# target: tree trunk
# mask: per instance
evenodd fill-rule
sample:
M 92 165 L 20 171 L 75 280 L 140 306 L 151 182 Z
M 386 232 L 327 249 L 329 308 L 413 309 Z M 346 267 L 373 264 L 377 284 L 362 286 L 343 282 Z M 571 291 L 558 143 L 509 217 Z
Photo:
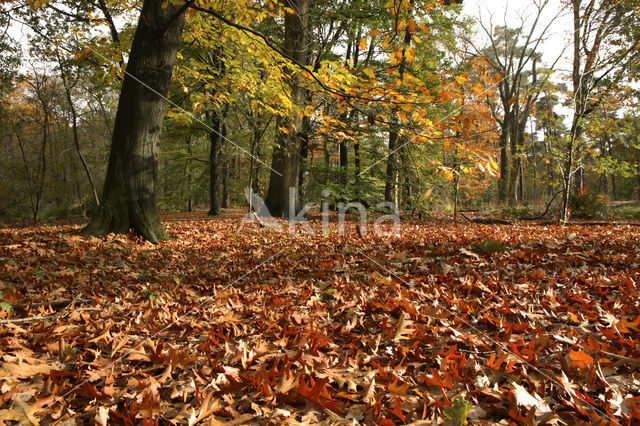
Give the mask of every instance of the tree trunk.
M 518 199 L 521 203 L 525 201 L 524 196 L 525 198 L 524 183 L 524 166 L 522 158 L 518 158 L 518 177 L 519 175 L 518 184 Z
M 187 189 L 187 212 L 193 212 L 192 189 L 192 175 L 191 164 L 192 160 L 191 160 L 193 152 L 192 151 L 192 142 L 191 137 L 189 134 L 186 139 L 187 150 L 188 156 L 185 166 L 186 181 Z
M 386 179 L 385 185 L 384 202 L 394 202 L 395 198 L 396 167 L 395 153 L 397 141 L 398 134 L 396 129 L 390 127 L 389 134 L 389 151 L 390 153 L 387 158 Z
M 293 112 L 289 118 L 279 118 L 277 128 L 286 128 L 288 132 L 278 132 L 272 160 L 272 168 L 265 203 L 273 217 L 284 217 L 292 210 L 297 209 L 299 201 L 298 192 L 298 177 L 301 139 L 300 133 L 302 121 L 297 112 Z M 309 6 L 309 0 L 290 0 L 289 5 L 296 13 L 286 13 L 285 18 L 285 38 L 284 49 L 286 54 L 300 63 L 305 63 L 307 48 L 307 26 Z M 295 105 L 302 106 L 305 98 L 305 89 L 292 78 L 291 89 L 291 97 Z
M 228 160 L 225 159 L 223 164 L 222 187 L 222 208 L 229 208 L 230 203 L 229 194 L 229 173 Z
M 348 184 L 348 175 L 347 171 L 348 165 L 348 150 L 347 145 L 345 141 L 341 141 L 339 144 L 339 158 L 340 178 L 340 182 L 342 186 L 346 188 Z
M 221 155 L 221 118 L 218 112 L 211 112 L 209 121 L 210 127 L 214 130 L 209 133 L 210 145 L 210 184 L 209 188 L 210 200 L 210 208 L 207 215 L 219 215 L 221 211 L 220 181 L 221 181 L 220 165 Z
M 309 116 L 304 116 L 302 122 L 302 129 L 300 139 L 301 146 L 300 149 L 300 163 L 298 177 L 298 182 L 300 197 L 301 201 L 305 199 L 304 193 L 305 189 L 305 177 L 308 167 L 309 145 L 309 136 L 311 133 L 311 121 Z M 306 93 L 306 101 L 308 105 L 312 100 L 311 93 Z
M 636 167 L 636 175 L 638 184 L 637 195 L 639 202 L 640 200 L 640 165 L 639 163 Z
M 537 182 L 538 178 L 537 173 L 538 175 L 538 158 L 537 154 L 536 145 L 537 140 L 536 139 L 535 134 L 532 130 L 531 136 L 532 134 L 532 149 L 533 167 L 532 174 L 533 172 L 532 181 L 532 198 L 534 201 L 537 200 L 538 196 Z
M 509 152 L 510 142 L 510 123 L 506 113 L 501 131 L 500 140 L 500 175 L 498 184 L 499 198 L 499 202 L 504 202 L 507 200 L 509 189 L 509 182 L 510 160 Z
M 83 231 L 84 235 L 101 236 L 111 232 L 125 233 L 131 230 L 152 243 L 169 239 L 160 222 L 156 201 L 156 191 L 158 171 L 158 143 L 165 113 L 165 100 L 169 87 L 184 20 L 183 8 L 160 0 L 145 0 L 134 37 L 122 86 L 115 121 L 110 154 L 101 203 L 94 217 Z
M 617 187 L 616 176 L 615 172 L 611 174 L 611 178 L 612 196 L 614 201 L 617 201 Z
M 77 124 L 77 112 L 73 103 L 71 95 L 71 87 L 69 86 L 65 75 L 64 68 L 61 69 L 61 75 L 65 91 L 66 97 L 72 116 L 72 130 L 74 146 L 90 185 L 94 201 L 97 208 L 100 204 L 96 187 L 87 163 L 82 153 L 80 148 Z M 60 63 L 62 68 L 62 60 L 60 58 Z

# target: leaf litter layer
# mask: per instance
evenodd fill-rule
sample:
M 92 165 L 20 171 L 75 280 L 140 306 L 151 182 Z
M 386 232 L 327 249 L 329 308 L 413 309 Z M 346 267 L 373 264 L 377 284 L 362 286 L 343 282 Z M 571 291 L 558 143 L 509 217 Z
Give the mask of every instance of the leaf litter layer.
M 189 424 L 292 423 L 354 424 L 455 423 L 455 417 L 474 423 L 526 423 L 573 424 L 577 422 L 640 422 L 640 317 L 638 283 L 640 277 L 639 228 L 627 226 L 470 225 L 440 221 L 404 223 L 388 237 L 356 233 L 355 223 L 347 223 L 344 236 L 332 222 L 327 236 L 321 233 L 321 222 L 311 222 L 316 236 L 299 231 L 293 236 L 271 227 L 241 226 L 239 216 L 210 219 L 198 213 L 166 216 L 165 226 L 174 240 L 153 246 L 128 235 L 86 240 L 76 235 L 79 225 L 55 225 L 0 229 L 0 418 L 10 423 Z

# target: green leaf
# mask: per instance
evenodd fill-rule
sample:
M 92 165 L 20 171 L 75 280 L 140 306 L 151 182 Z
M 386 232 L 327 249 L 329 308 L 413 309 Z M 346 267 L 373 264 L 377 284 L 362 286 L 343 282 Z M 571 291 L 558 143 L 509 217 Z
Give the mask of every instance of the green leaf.
M 11 304 L 2 301 L 1 303 L 0 301 L 0 308 L 5 310 L 7 312 L 11 312 L 13 309 Z
M 445 421 L 445 425 L 452 426 L 463 426 L 467 424 L 467 416 L 472 407 L 471 403 L 462 397 L 458 397 L 452 402 L 451 407 L 444 407 L 443 412 L 446 419 Z

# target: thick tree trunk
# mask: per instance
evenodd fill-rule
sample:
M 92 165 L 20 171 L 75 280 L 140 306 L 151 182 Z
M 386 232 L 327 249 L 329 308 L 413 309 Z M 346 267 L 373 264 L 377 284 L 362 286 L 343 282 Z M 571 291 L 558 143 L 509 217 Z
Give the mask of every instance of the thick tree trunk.
M 272 160 L 272 167 L 267 194 L 265 202 L 272 216 L 283 217 L 289 214 L 290 210 L 296 210 L 299 203 L 298 188 L 300 156 L 301 134 L 302 119 L 294 112 L 291 117 L 278 119 L 277 127 L 286 128 L 288 133 L 278 132 Z M 292 0 L 287 3 L 297 13 L 285 15 L 285 53 L 300 63 L 305 63 L 307 51 L 307 26 L 309 6 L 309 0 Z M 305 89 L 293 79 L 291 87 L 291 97 L 295 105 L 302 106 L 305 98 Z
M 85 235 L 101 236 L 111 232 L 125 233 L 131 230 L 152 243 L 168 238 L 160 222 L 156 201 L 156 191 L 158 168 L 158 144 L 165 112 L 165 98 L 169 88 L 184 19 L 183 8 L 161 0 L 145 0 L 134 37 L 122 86 L 115 121 L 110 154 L 101 203 L 94 217 L 83 231 Z
M 275 217 L 286 217 L 291 209 L 297 210 L 299 204 L 298 195 L 299 147 L 300 143 L 297 133 L 291 132 L 288 135 L 280 131 L 277 136 L 276 145 L 274 149 L 271 167 L 272 167 L 267 195 L 265 203 L 271 215 Z M 284 123 L 290 128 L 291 119 L 278 119 L 277 125 L 281 128 Z

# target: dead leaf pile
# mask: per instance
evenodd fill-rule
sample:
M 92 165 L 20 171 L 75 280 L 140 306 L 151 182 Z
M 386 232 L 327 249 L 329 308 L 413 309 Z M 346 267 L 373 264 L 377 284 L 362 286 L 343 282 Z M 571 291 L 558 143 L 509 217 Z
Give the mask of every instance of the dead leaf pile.
M 6 422 L 128 424 L 206 424 L 275 423 L 398 424 L 423 421 L 440 423 L 456 397 L 470 401 L 469 422 L 541 422 L 571 424 L 588 421 L 640 422 L 640 291 L 640 231 L 630 226 L 457 225 L 445 222 L 409 222 L 387 237 L 358 233 L 351 222 L 342 236 L 333 222 L 326 236 L 319 221 L 310 224 L 317 234 L 280 232 L 277 227 L 240 226 L 238 217 L 210 219 L 200 213 L 167 216 L 166 227 L 173 240 L 153 246 L 130 236 L 111 235 L 101 240 L 78 237 L 79 226 L 50 224 L 36 227 L 0 229 L 0 417 Z M 472 247 L 488 234 L 509 249 L 502 253 L 476 253 Z

